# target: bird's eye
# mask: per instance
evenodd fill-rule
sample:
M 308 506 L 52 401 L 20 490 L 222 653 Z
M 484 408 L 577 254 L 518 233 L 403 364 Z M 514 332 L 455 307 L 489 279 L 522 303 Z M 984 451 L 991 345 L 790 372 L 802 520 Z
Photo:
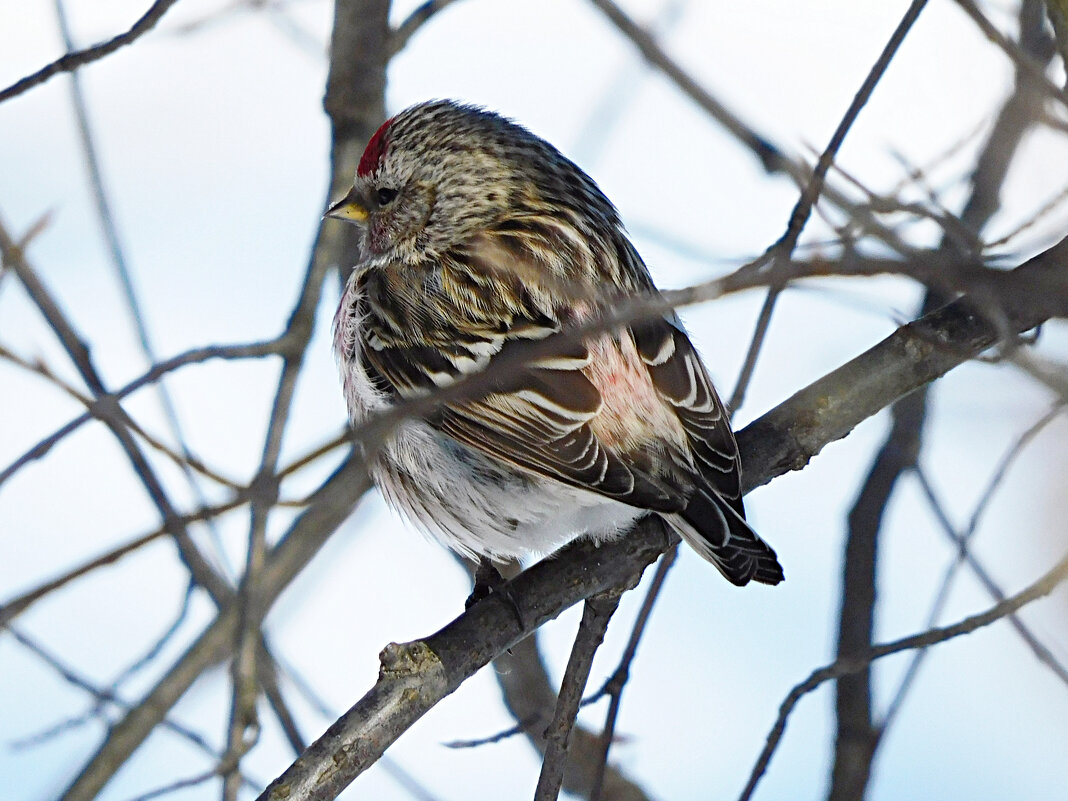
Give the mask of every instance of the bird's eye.
M 394 200 L 397 194 L 397 190 L 390 188 L 380 188 L 377 192 L 377 201 L 380 206 L 386 206 Z

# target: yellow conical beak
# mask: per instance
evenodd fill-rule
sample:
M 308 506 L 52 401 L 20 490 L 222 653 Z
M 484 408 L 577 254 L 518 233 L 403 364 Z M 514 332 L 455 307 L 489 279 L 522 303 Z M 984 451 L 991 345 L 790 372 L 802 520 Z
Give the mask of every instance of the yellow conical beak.
M 368 210 L 353 186 L 346 195 L 327 209 L 323 217 L 331 217 L 357 223 L 365 222 L 368 218 Z

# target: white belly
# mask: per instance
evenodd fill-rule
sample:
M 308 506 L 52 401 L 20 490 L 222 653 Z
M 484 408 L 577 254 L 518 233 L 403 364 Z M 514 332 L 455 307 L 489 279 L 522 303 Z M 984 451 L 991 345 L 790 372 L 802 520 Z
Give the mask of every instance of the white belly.
M 551 552 L 580 535 L 602 540 L 623 534 L 643 510 L 511 467 L 463 446 L 419 420 L 401 424 L 371 462 L 371 475 L 389 503 L 441 543 L 469 557 L 483 555 L 504 559 Z M 355 284 L 351 282 L 335 319 L 335 347 L 350 419 L 356 427 L 391 403 L 367 378 L 356 339 L 357 318 L 352 314 Z

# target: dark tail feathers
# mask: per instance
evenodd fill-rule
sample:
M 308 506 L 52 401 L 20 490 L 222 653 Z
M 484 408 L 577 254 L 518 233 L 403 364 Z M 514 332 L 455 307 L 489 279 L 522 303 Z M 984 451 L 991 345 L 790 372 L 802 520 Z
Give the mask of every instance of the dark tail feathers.
M 699 489 L 684 512 L 676 516 L 675 525 L 683 539 L 700 554 L 715 565 L 726 578 L 737 586 L 745 586 L 750 580 L 774 586 L 784 579 L 784 574 L 773 549 L 756 534 L 745 521 L 743 514 L 712 489 Z

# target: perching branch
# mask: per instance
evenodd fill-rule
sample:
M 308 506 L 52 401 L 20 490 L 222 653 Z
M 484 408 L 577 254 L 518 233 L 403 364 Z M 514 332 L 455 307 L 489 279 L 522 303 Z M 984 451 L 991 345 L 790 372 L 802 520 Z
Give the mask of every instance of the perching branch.
M 635 577 L 674 541 L 653 519 L 644 519 L 625 538 L 596 547 L 587 542 L 573 543 L 556 557 L 533 566 L 508 584 L 527 625 L 521 629 L 511 606 L 495 594 L 484 599 L 440 631 L 423 640 L 386 646 L 378 683 L 261 795 L 261 801 L 333 798 L 421 716 L 492 659 L 573 604 Z M 801 391 L 738 433 L 743 462 L 743 490 L 749 491 L 786 472 L 804 467 L 825 445 L 848 434 L 852 428 L 898 398 L 998 343 L 999 332 L 992 323 L 976 314 L 966 297 L 901 328 L 871 349 Z M 1068 274 L 1068 238 L 1009 274 L 1003 286 L 1003 313 L 1016 332 L 1028 331 L 1051 315 L 1068 313 L 1068 299 L 1032 294 L 1033 281 Z

